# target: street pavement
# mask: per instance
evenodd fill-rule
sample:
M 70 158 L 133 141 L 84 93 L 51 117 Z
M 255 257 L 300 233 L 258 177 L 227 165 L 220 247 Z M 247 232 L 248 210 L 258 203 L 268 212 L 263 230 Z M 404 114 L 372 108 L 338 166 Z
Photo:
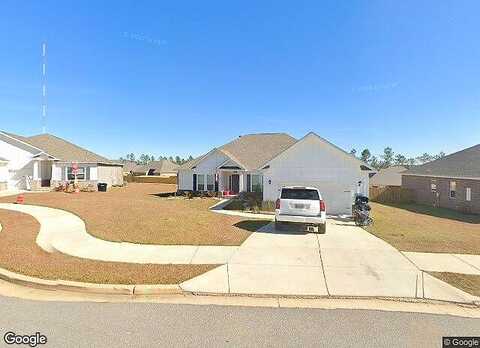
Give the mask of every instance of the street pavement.
M 0 347 L 9 347 L 3 343 L 3 335 L 9 331 L 24 335 L 39 332 L 47 337 L 47 347 L 214 347 L 218 346 L 253 347 L 259 346 L 266 347 L 290 346 L 299 347 L 441 347 L 442 336 L 480 336 L 480 319 L 461 318 L 447 315 L 389 312 L 370 310 L 270 308 L 254 307 L 239 307 L 208 305 L 204 306 L 150 303 L 125 303 L 41 302 L 12 298 L 0 297 Z

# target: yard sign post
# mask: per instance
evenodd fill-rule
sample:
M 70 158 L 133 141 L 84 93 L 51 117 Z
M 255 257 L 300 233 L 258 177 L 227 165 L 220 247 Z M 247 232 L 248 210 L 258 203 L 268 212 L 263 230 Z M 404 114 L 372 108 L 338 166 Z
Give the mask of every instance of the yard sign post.
M 79 193 L 78 186 L 77 176 L 78 172 L 78 164 L 77 162 L 73 162 L 72 166 L 72 170 L 74 175 L 74 187 L 75 193 Z

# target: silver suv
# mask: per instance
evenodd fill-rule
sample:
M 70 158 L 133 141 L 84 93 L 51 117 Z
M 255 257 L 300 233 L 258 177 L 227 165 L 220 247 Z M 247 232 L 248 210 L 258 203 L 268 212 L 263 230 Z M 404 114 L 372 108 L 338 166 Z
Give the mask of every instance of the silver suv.
M 276 200 L 275 221 L 275 225 L 276 229 L 282 229 L 286 223 L 298 224 L 302 224 L 308 232 L 326 233 L 326 206 L 318 189 L 313 187 L 286 186 L 281 189 L 280 197 Z

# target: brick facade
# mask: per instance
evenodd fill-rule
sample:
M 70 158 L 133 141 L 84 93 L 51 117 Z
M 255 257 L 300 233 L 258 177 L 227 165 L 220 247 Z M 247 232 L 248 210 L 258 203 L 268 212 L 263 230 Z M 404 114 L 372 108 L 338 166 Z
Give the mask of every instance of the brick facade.
M 412 191 L 414 201 L 421 204 L 432 205 L 468 213 L 480 214 L 480 180 L 458 179 L 454 179 L 434 177 L 409 175 L 402 175 L 402 187 Z M 456 193 L 455 198 L 450 197 L 450 181 L 456 181 Z M 467 192 L 467 188 L 471 188 L 471 201 L 466 200 Z M 436 184 L 436 192 L 433 192 L 431 185 L 432 183 Z

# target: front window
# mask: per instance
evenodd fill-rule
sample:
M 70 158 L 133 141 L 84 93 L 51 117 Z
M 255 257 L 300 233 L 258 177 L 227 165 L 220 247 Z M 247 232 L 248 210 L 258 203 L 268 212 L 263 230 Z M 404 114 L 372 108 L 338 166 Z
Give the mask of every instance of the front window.
M 436 180 L 432 180 L 431 183 L 431 190 L 434 194 L 436 192 L 437 188 Z
M 214 189 L 214 176 L 210 174 L 207 174 L 206 179 L 207 177 L 207 191 L 213 191 Z
M 198 174 L 197 177 L 197 191 L 204 191 L 205 189 L 205 175 L 201 174 Z
M 77 168 L 76 179 L 79 180 L 86 180 L 86 168 L 84 167 L 79 167 Z M 75 180 L 75 173 L 73 167 L 68 167 L 67 170 L 67 179 L 70 180 Z
M 472 188 L 468 187 L 466 189 L 466 201 L 471 201 L 471 189 Z
M 456 196 L 456 182 L 454 181 L 450 181 L 450 198 L 455 198 Z
M 260 175 L 252 175 L 251 178 L 251 191 L 254 192 L 262 192 L 263 186 L 263 177 Z

